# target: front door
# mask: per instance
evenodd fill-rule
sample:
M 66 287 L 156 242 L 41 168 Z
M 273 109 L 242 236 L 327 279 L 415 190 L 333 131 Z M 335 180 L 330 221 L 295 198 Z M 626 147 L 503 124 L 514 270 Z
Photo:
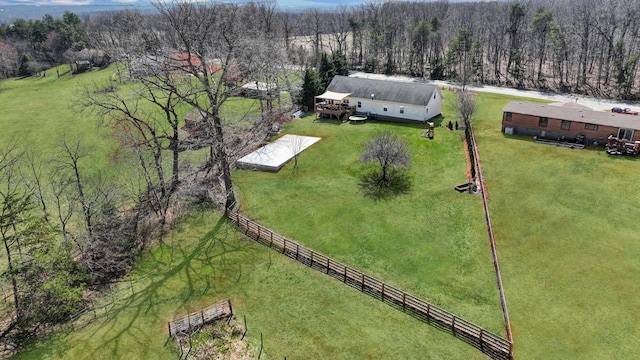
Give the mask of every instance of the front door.
M 619 128 L 617 138 L 623 140 L 632 141 L 634 133 L 634 131 L 633 129 L 623 128 Z

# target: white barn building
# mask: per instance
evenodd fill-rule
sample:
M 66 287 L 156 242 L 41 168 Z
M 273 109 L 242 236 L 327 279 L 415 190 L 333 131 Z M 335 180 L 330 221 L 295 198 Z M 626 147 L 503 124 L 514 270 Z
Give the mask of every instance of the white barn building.
M 442 96 L 436 85 L 416 82 L 412 83 L 339 76 L 335 76 L 325 93 L 316 97 L 315 113 L 320 117 L 335 117 L 345 120 L 354 113 L 359 114 L 366 114 L 371 117 L 381 120 L 396 121 L 416 121 L 425 122 L 441 114 L 442 108 Z

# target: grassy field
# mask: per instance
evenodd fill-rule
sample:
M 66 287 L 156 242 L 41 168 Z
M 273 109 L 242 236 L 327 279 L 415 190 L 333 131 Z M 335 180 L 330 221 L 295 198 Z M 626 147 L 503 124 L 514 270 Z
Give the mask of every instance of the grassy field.
M 502 273 L 514 332 L 516 355 L 529 359 L 561 359 L 578 358 L 601 359 L 635 359 L 640 353 L 640 326 L 634 317 L 640 310 L 640 224 L 640 185 L 634 180 L 640 177 L 640 162 L 634 158 L 608 156 L 601 147 L 581 151 L 534 144 L 530 138 L 503 135 L 500 131 L 500 114 L 494 111 L 508 102 L 502 96 L 482 95 L 476 125 L 480 150 L 489 190 L 490 205 L 502 268 Z
M 33 359 L 49 359 L 120 358 L 124 359 L 173 358 L 176 354 L 166 335 L 166 321 L 224 298 L 231 298 L 238 315 L 247 317 L 250 341 L 257 353 L 260 334 L 264 334 L 266 358 L 345 358 L 482 358 L 477 351 L 457 340 L 321 274 L 317 273 L 245 240 L 219 221 L 221 214 L 213 212 L 203 212 L 185 221 L 145 257 L 141 266 L 132 275 L 134 295 L 130 293 L 132 283 L 124 282 L 116 295 L 117 302 L 110 311 L 98 310 L 98 320 L 90 323 L 82 320 L 75 330 L 63 330 L 22 353 L 16 358 Z M 491 329 L 500 333 L 499 310 L 490 272 L 485 271 L 478 281 L 473 274 L 477 267 L 472 257 L 477 255 L 489 260 L 483 238 L 474 246 L 471 234 L 480 222 L 464 220 L 478 215 L 478 200 L 451 192 L 451 185 L 445 179 L 415 180 L 421 173 L 412 171 L 414 191 L 397 199 L 402 205 L 398 210 L 409 208 L 417 193 L 432 186 L 448 187 L 448 195 L 437 203 L 444 203 L 454 198 L 462 200 L 461 213 L 433 213 L 434 218 L 455 216 L 462 230 L 456 237 L 438 245 L 434 235 L 443 224 L 436 220 L 430 230 L 411 217 L 403 224 L 391 224 L 394 219 L 387 219 L 384 228 L 367 227 L 372 239 L 388 242 L 386 248 L 407 261 L 396 264 L 393 259 L 386 259 L 376 244 L 362 244 L 374 252 L 363 252 L 352 265 L 365 265 L 364 269 L 398 286 L 406 286 L 417 295 L 431 293 L 431 287 L 441 290 L 429 299 L 449 309 L 452 303 L 459 314 L 479 322 L 490 319 Z M 54 73 L 43 78 L 5 81 L 0 83 L 0 102 L 3 111 L 2 124 L 11 131 L 0 134 L 2 142 L 19 139 L 38 152 L 52 155 L 62 138 L 81 139 L 90 145 L 92 152 L 87 162 L 97 169 L 105 167 L 121 174 L 132 170 L 125 165 L 112 163 L 109 156 L 118 146 L 89 114 L 77 112 L 75 104 L 83 86 L 106 81 L 110 75 L 110 69 L 56 80 Z M 439 155 L 429 171 L 464 182 L 464 165 L 458 134 L 448 133 L 433 143 L 419 137 L 424 130 L 410 126 L 401 126 L 412 145 L 414 164 L 424 163 L 431 156 Z M 356 151 L 349 155 L 343 174 L 354 184 L 358 153 L 365 138 L 386 126 L 378 124 L 352 128 L 359 142 L 335 151 L 334 160 L 343 155 L 340 151 Z M 431 280 L 452 270 L 437 264 L 448 250 L 457 251 L 459 263 L 453 271 L 465 274 L 459 283 L 452 284 L 445 278 L 422 285 L 423 280 L 406 275 L 416 269 Z M 409 242 L 398 243 L 398 238 L 389 232 L 400 226 L 416 226 L 416 233 L 407 241 L 424 243 L 419 250 L 426 254 L 415 254 Z M 314 123 L 308 118 L 292 125 L 291 132 L 299 125 L 311 127 L 307 132 L 337 131 L 341 127 L 334 123 Z M 293 179 L 288 168 L 280 172 L 288 183 L 303 183 L 305 160 L 303 156 Z M 340 131 L 333 135 L 342 146 L 354 140 L 350 132 Z M 357 204 L 363 196 L 356 190 L 342 194 L 352 204 Z M 373 217 L 384 218 L 385 201 L 378 201 Z M 240 184 L 243 177 L 257 174 L 240 172 L 234 175 Z M 328 166 L 321 151 L 317 167 Z M 480 294 L 469 301 L 459 301 L 478 290 Z M 351 212 L 353 221 L 368 216 Z M 239 191 L 245 197 L 248 182 L 244 182 Z M 229 110 L 233 112 L 243 108 L 234 102 Z M 420 205 L 420 211 L 428 211 L 430 205 Z M 433 265 L 434 275 L 424 270 Z M 355 245 L 345 243 L 345 252 Z M 35 100 L 31 94 L 37 91 L 40 95 Z M 443 290 L 451 287 L 453 296 Z M 394 278 L 395 274 L 404 274 L 404 278 Z
M 235 314 L 243 321 L 245 315 L 252 350 L 257 356 L 260 346 L 260 333 L 265 341 L 263 359 L 299 359 L 320 358 L 343 359 L 382 359 L 401 358 L 405 359 L 482 358 L 476 350 L 458 340 L 318 272 L 295 262 L 243 237 L 224 221 L 220 213 L 202 211 L 190 217 L 149 253 L 131 277 L 136 295 L 132 296 L 129 281 L 122 283 L 115 297 L 120 298 L 107 314 L 99 310 L 97 319 L 88 324 L 83 319 L 76 330 L 62 331 L 19 355 L 16 359 L 167 359 L 178 358 L 173 345 L 167 335 L 167 321 L 227 298 L 231 299 Z
M 45 77 L 5 80 L 0 82 L 0 106 L 2 110 L 0 121 L 2 128 L 0 135 L 0 143 L 7 144 L 16 141 L 23 144 L 37 155 L 51 159 L 59 153 L 61 144 L 65 139 L 71 143 L 80 140 L 84 148 L 90 150 L 86 163 L 97 169 L 114 165 L 107 155 L 112 154 L 117 148 L 115 141 L 106 141 L 107 130 L 99 127 L 94 117 L 86 112 L 80 112 L 79 100 L 83 89 L 97 83 L 107 84 L 111 69 L 80 75 L 57 78 L 55 69 L 47 70 Z M 61 66 L 63 72 L 65 67 Z
M 277 174 L 243 170 L 235 172 L 236 184 L 241 197 L 241 208 L 245 214 L 316 250 L 410 292 L 500 334 L 504 333 L 481 205 L 480 198 L 455 192 L 452 187 L 466 181 L 464 155 L 459 132 L 438 128 L 433 141 L 421 137 L 425 131 L 423 126 L 376 123 L 357 125 L 327 121 L 313 121 L 313 116 L 291 123 L 285 130 L 294 134 L 318 136 L 323 139 L 300 156 L 297 170 L 290 163 Z M 359 186 L 360 176 L 369 169 L 358 160 L 367 139 L 384 130 L 391 130 L 409 142 L 412 162 L 410 173 L 412 187 L 408 193 L 389 199 L 376 199 L 365 195 Z
M 354 125 L 305 118 L 289 123 L 284 132 L 321 137 L 322 141 L 302 153 L 296 170 L 291 163 L 277 174 L 235 170 L 233 175 L 244 213 L 286 236 L 421 297 L 501 335 L 505 335 L 479 197 L 455 193 L 452 186 L 465 181 L 465 163 L 459 133 L 436 127 L 435 141 L 422 138 L 424 131 L 420 126 L 377 123 Z M 474 123 L 489 194 L 490 206 L 518 359 L 635 359 L 640 352 L 640 327 L 634 316 L 640 309 L 640 224 L 640 186 L 633 180 L 640 176 L 639 159 L 607 156 L 601 148 L 578 150 L 539 145 L 524 137 L 503 135 L 500 131 L 501 109 L 511 98 L 500 95 L 480 94 Z M 124 282 L 119 292 L 122 296 L 110 312 L 99 311 L 97 320 L 71 331 L 61 331 L 20 355 L 19 359 L 119 359 L 176 358 L 173 347 L 166 335 L 167 320 L 230 297 L 238 316 L 247 316 L 250 344 L 257 353 L 262 332 L 267 358 L 305 359 L 310 358 L 355 359 L 369 358 L 436 359 L 484 358 L 478 352 L 462 342 L 331 279 L 244 239 L 226 225 L 216 211 L 200 211 L 184 221 L 145 256 L 141 265 L 132 275 L 135 293 L 132 297 L 130 282 Z M 2 111 L 0 141 L 19 138 L 46 152 L 63 133 L 76 134 L 92 143 L 101 164 L 114 146 L 92 120 L 74 112 L 66 93 L 75 91 L 81 82 L 105 76 L 99 72 L 58 81 L 52 78 L 0 81 L 0 107 Z M 368 137 L 389 128 L 409 142 L 412 160 L 411 191 L 395 198 L 378 200 L 365 196 L 358 186 L 359 176 L 368 168 L 357 160 Z M 450 94 L 445 93 L 444 122 L 454 119 Z M 28 97 L 38 92 L 45 106 Z

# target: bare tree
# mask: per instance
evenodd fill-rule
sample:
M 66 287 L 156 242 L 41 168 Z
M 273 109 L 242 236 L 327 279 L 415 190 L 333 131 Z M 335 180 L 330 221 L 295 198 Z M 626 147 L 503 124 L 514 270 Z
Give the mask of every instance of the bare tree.
M 231 165 L 225 135 L 225 128 L 233 127 L 239 119 L 228 119 L 221 116 L 220 110 L 223 105 L 244 82 L 263 80 L 274 67 L 268 65 L 270 60 L 260 56 L 255 56 L 259 40 L 264 38 L 264 31 L 244 21 L 246 8 L 235 4 L 174 2 L 174 3 L 156 3 L 160 16 L 162 29 L 165 35 L 161 43 L 163 56 L 146 56 L 144 64 L 147 68 L 152 67 L 151 76 L 144 76 L 144 85 L 171 92 L 176 95 L 181 104 L 190 106 L 197 112 L 201 138 L 207 141 L 210 148 L 210 157 L 207 165 L 209 170 L 215 170 L 223 188 L 225 208 L 232 208 L 236 202 L 230 171 Z
M 396 135 L 388 131 L 380 134 L 371 139 L 366 143 L 364 152 L 359 159 L 364 162 L 376 162 L 380 167 L 380 175 L 378 181 L 380 183 L 387 183 L 390 181 L 389 174 L 391 169 L 408 168 L 410 164 L 410 159 L 406 143 Z
M 476 179 L 476 173 L 474 155 L 475 153 L 472 138 L 471 118 L 474 113 L 476 108 L 475 101 L 475 94 L 472 92 L 464 90 L 458 90 L 456 94 L 458 102 L 457 101 L 456 107 L 459 113 L 459 117 L 463 125 L 467 145 L 468 155 L 470 157 L 471 171 L 471 178 Z
M 19 261 L 15 256 L 21 254 L 21 239 L 18 228 L 25 220 L 25 214 L 30 208 L 30 195 L 28 191 L 21 186 L 17 170 L 18 164 L 23 154 L 18 148 L 16 144 L 12 144 L 6 148 L 0 150 L 0 189 L 0 234 L 3 242 L 7 264 L 7 274 L 11 282 L 13 299 L 17 318 L 21 318 L 21 306 L 19 298 L 18 284 L 14 269 Z

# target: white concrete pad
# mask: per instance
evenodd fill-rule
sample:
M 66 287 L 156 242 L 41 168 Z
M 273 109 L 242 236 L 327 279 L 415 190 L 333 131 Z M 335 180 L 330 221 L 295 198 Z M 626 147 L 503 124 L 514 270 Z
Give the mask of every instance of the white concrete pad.
M 295 156 L 303 151 L 321 139 L 321 138 L 287 134 L 272 143 L 268 144 L 249 154 L 236 161 L 237 167 L 243 169 L 251 169 L 277 172 L 288 162 Z

